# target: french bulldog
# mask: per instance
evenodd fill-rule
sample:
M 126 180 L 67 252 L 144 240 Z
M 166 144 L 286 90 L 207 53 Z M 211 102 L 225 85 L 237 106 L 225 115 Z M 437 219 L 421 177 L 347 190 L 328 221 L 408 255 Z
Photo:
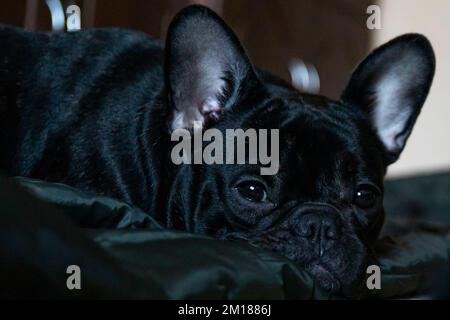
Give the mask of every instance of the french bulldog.
M 373 51 L 352 73 L 339 101 L 334 101 L 321 96 L 302 94 L 282 80 L 253 66 L 236 36 L 218 15 L 203 6 L 190 6 L 179 12 L 170 25 L 165 46 L 141 32 L 109 28 L 66 33 L 32 33 L 6 26 L 0 26 L 0 169 L 10 174 L 64 183 L 80 189 L 114 197 L 139 207 L 162 222 L 167 228 L 209 235 L 220 239 L 243 240 L 279 253 L 297 262 L 309 271 L 325 289 L 350 293 L 362 283 L 373 245 L 383 224 L 383 180 L 388 166 L 399 158 L 430 89 L 435 69 L 434 53 L 429 41 L 420 34 L 407 34 L 394 39 Z M 178 129 L 192 130 L 196 122 L 204 129 L 215 128 L 222 132 L 230 128 L 279 129 L 279 171 L 274 175 L 261 175 L 259 164 L 223 165 L 175 165 L 171 160 L 171 132 Z

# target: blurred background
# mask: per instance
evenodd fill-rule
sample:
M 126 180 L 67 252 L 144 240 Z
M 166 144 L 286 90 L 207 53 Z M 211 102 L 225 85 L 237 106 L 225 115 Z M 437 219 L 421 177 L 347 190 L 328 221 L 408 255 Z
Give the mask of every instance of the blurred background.
M 55 0 L 2 0 L 0 7 L 0 22 L 14 25 L 35 31 L 52 31 L 52 20 L 48 4 L 62 12 L 73 3 L 81 8 L 81 28 L 114 26 L 141 30 L 157 38 L 164 39 L 169 22 L 177 11 L 189 4 L 198 3 L 209 6 L 222 16 L 235 31 L 255 64 L 289 81 L 301 81 L 306 76 L 315 81 L 303 89 L 338 99 L 354 67 L 375 47 L 398 35 L 409 32 L 417 32 L 425 34 L 433 44 L 437 59 L 436 76 L 429 96 L 413 133 L 400 160 L 389 169 L 386 203 L 394 212 L 405 212 L 410 216 L 421 216 L 424 211 L 438 214 L 450 224 L 450 30 L 450 1 L 446 0 L 285 0 L 79 0 Z M 370 5 L 377 5 L 380 9 L 381 29 L 370 30 L 366 23 L 370 15 L 366 12 Z

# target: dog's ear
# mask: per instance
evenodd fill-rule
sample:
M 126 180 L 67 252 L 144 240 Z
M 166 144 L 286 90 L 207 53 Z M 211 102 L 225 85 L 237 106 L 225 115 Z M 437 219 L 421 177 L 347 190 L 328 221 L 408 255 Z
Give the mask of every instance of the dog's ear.
M 250 85 L 256 78 L 253 68 L 237 38 L 226 24 L 211 10 L 202 6 L 194 5 L 186 8 L 179 12 L 170 25 L 166 42 L 166 53 L 165 74 L 170 103 L 173 108 L 172 130 L 179 128 L 191 129 L 195 125 L 203 125 L 207 122 L 218 120 L 225 109 L 233 105 L 238 97 L 239 90 L 242 85 Z
M 373 51 L 355 70 L 342 96 L 342 100 L 346 103 L 364 109 L 369 113 L 372 124 L 385 148 L 386 154 L 386 163 L 389 164 L 397 160 L 404 147 L 428 93 L 433 79 L 435 67 L 435 59 L 432 47 L 429 42 L 424 36 L 416 34 L 407 34 L 394 39 Z

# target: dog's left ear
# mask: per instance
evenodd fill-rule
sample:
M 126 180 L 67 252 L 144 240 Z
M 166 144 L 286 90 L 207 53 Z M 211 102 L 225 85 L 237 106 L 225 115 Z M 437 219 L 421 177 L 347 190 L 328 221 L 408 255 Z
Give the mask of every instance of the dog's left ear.
M 368 112 L 373 126 L 386 151 L 386 163 L 389 164 L 397 160 L 404 147 L 429 91 L 434 74 L 435 66 L 435 57 L 430 43 L 424 36 L 417 34 L 407 34 L 394 39 L 373 51 L 357 68 L 354 72 L 342 96 L 342 100 L 347 104 L 361 108 Z
M 219 119 L 224 110 L 232 106 L 239 97 L 239 91 L 242 86 L 250 86 L 257 80 L 252 66 L 237 38 L 231 30 L 219 16 L 209 9 L 202 6 L 194 5 L 181 10 L 174 19 L 169 28 L 166 43 L 165 77 L 170 103 L 173 109 L 172 130 L 179 128 L 191 129 L 195 126 L 213 122 Z

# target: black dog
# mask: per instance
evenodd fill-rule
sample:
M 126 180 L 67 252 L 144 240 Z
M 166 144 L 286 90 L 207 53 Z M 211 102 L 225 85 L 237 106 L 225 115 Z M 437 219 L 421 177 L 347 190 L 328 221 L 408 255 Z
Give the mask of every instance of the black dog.
M 234 34 L 216 14 L 203 7 L 192 6 L 179 13 L 170 26 L 165 51 L 159 43 L 138 32 L 115 29 L 96 29 L 64 34 L 29 33 L 9 27 L 0 27 L 0 169 L 11 175 L 18 175 L 65 183 L 84 190 L 108 195 L 139 206 L 171 228 L 206 234 L 223 239 L 243 239 L 278 252 L 301 263 L 314 274 L 323 286 L 332 290 L 351 288 L 361 282 L 368 260 L 370 247 L 377 237 L 383 222 L 383 179 L 387 167 L 399 157 L 428 93 L 434 73 L 435 62 L 432 47 L 423 36 L 415 34 L 402 35 L 374 51 L 354 72 L 339 102 L 322 97 L 301 94 L 282 81 L 253 67 Z M 260 176 L 258 165 L 174 165 L 170 158 L 172 129 L 192 127 L 194 121 L 200 121 L 205 128 L 275 128 L 280 130 L 280 170 L 275 176 Z

